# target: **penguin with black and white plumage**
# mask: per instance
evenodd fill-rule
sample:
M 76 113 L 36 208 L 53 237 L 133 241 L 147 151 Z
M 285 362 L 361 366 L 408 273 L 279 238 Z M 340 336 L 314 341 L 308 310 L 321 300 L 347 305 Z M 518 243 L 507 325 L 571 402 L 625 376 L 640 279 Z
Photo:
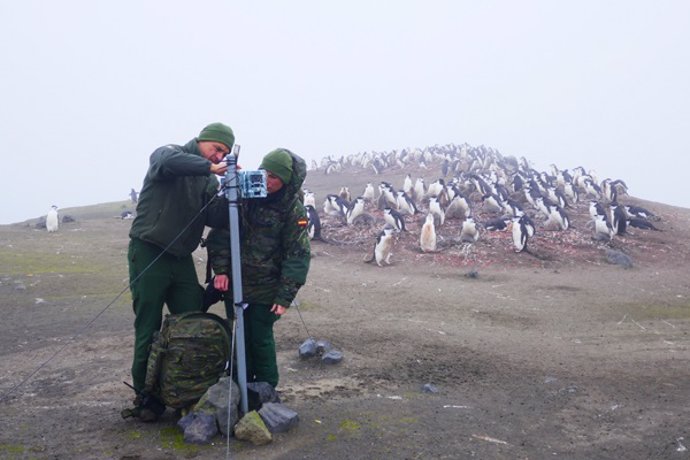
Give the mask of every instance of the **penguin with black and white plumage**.
M 440 178 L 430 184 L 427 190 L 427 196 L 432 197 L 437 197 L 445 187 L 445 183 L 444 179 Z
M 612 228 L 605 215 L 597 214 L 594 218 L 594 231 L 593 238 L 598 241 L 609 241 L 613 240 L 614 232 Z
M 307 232 L 310 240 L 321 240 L 321 225 L 320 218 L 316 209 L 314 206 L 309 204 L 304 206 L 307 212 L 308 223 L 307 226 Z
M 489 220 L 483 223 L 484 228 L 489 231 L 505 231 L 512 219 L 509 217 L 498 217 Z
M 315 207 L 316 198 L 314 193 L 307 189 L 303 189 L 303 195 L 304 197 L 303 202 L 304 206 L 310 205 L 313 207 Z
M 564 192 L 565 196 L 569 199 L 571 203 L 575 204 L 579 202 L 579 191 L 575 188 L 573 184 L 568 182 L 564 186 Z
M 405 177 L 403 184 L 402 191 L 409 195 L 412 195 L 413 189 L 413 184 L 411 176 L 412 175 L 408 173 Z
M 342 198 L 337 195 L 329 194 L 326 199 L 324 203 L 324 212 L 325 214 L 345 219 L 347 212 L 349 208 L 346 202 Z
M 397 203 L 399 212 L 404 215 L 413 215 L 417 213 L 417 208 L 413 200 L 409 197 L 407 193 L 401 190 L 397 191 Z
M 389 207 L 397 209 L 397 205 L 396 190 L 392 185 L 387 182 L 381 182 L 379 185 L 379 206 L 383 205 L 382 209 L 386 207 Z
M 363 197 L 359 196 L 354 200 L 352 204 L 348 209 L 346 213 L 346 223 L 349 225 L 353 225 L 355 221 L 364 211 L 365 201 Z
M 615 201 L 609 204 L 610 216 L 610 220 L 612 229 L 615 235 L 621 236 L 626 234 L 627 226 L 627 216 L 624 208 Z
M 387 206 L 384 210 L 384 219 L 388 225 L 389 225 L 394 229 L 399 232 L 406 231 L 405 223 L 403 215 L 397 211 Z
M 525 215 L 513 217 L 512 222 L 512 229 L 511 229 L 513 245 L 516 252 L 522 252 L 527 250 L 527 243 L 530 238 L 534 234 L 533 229 L 530 233 L 529 220 L 526 213 Z
M 629 217 L 635 217 L 645 219 L 654 219 L 658 217 L 655 214 L 648 210 L 642 207 L 631 205 L 625 205 L 624 208 Z
M 425 183 L 423 178 L 420 177 L 416 179 L 414 186 L 412 197 L 415 203 L 419 204 L 425 196 L 426 192 L 426 188 Z
M 602 216 L 606 219 L 606 212 L 604 207 L 598 201 L 594 200 L 590 200 L 588 211 L 593 220 L 594 219 L 595 219 L 597 215 L 601 215 Z
M 366 201 L 372 203 L 375 199 L 375 190 L 372 184 L 371 183 L 367 183 L 364 190 L 362 195 L 361 195 L 365 200 Z
M 46 218 L 46 228 L 48 232 L 58 232 L 59 222 L 58 209 L 56 205 L 52 205 L 50 210 L 48 212 Z
M 518 216 L 524 214 L 524 210 L 520 204 L 514 200 L 508 200 L 503 203 L 504 208 L 511 217 Z
M 375 241 L 372 257 L 365 259 L 365 262 L 370 262 L 375 261 L 378 266 L 381 267 L 385 264 L 390 265 L 390 259 L 392 255 L 392 251 L 394 244 L 394 229 L 386 224 L 376 237 L 376 243 Z
M 478 240 L 480 235 L 479 230 L 476 223 L 472 217 L 468 217 L 462 224 L 460 238 L 462 242 L 470 243 L 474 243 Z
M 549 211 L 547 223 L 552 223 L 556 225 L 560 230 L 567 230 L 570 225 L 570 219 L 567 213 L 560 206 L 552 204 L 548 206 L 548 211 Z
M 647 230 L 661 231 L 659 228 L 655 227 L 652 223 L 645 219 L 637 217 L 632 217 L 626 221 L 628 226 L 640 229 Z
M 445 210 L 441 206 L 437 198 L 432 196 L 429 200 L 429 212 L 434 215 L 434 216 L 437 221 L 436 225 L 439 226 L 444 224 L 445 218 Z
M 450 219 L 464 219 L 470 216 L 471 210 L 469 203 L 465 196 L 458 192 L 451 200 L 445 210 L 445 218 Z
M 420 236 L 420 247 L 423 252 L 435 252 L 437 245 L 437 237 L 435 229 L 434 219 L 433 215 L 429 213 L 426 217 L 424 224 L 422 226 Z
M 482 196 L 483 208 L 486 211 L 492 213 L 503 213 L 504 209 L 498 196 L 492 193 L 487 193 Z

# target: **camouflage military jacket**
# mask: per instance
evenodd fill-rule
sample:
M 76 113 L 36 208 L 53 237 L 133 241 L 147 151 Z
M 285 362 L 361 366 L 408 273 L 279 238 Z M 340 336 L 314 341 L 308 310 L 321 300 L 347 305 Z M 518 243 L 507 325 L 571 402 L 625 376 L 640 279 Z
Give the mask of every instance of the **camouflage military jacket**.
M 310 262 L 310 244 L 306 229 L 306 211 L 299 197 L 299 191 L 304 178 L 297 174 L 293 174 L 293 180 L 280 191 L 265 199 L 252 199 L 242 200 L 240 210 L 240 236 L 243 300 L 249 303 L 278 304 L 289 307 L 301 286 L 305 284 Z M 214 229 L 209 232 L 206 243 L 210 262 L 214 273 L 231 275 L 229 236 L 228 229 Z

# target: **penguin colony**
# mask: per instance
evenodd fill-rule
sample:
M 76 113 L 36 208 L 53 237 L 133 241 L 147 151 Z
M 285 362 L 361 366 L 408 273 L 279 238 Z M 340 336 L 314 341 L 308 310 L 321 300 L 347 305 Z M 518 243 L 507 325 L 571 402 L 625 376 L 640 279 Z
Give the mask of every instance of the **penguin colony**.
M 619 179 L 598 179 L 596 173 L 579 166 L 572 169 L 559 169 L 554 163 L 545 171 L 535 170 L 524 157 L 505 156 L 490 147 L 448 144 L 443 146 L 364 153 L 337 158 L 327 157 L 319 163 L 312 162 L 310 174 L 367 173 L 383 178 L 377 183 L 367 183 L 360 192 L 347 184 L 338 184 L 339 190 L 324 197 L 321 218 L 316 214 L 318 199 L 312 192 L 305 191 L 305 202 L 310 204 L 310 221 L 317 221 L 321 237 L 327 242 L 353 244 L 353 238 L 367 247 L 368 261 L 375 261 L 380 266 L 390 264 L 396 241 L 403 240 L 408 249 L 412 243 L 419 254 L 430 253 L 438 254 L 460 247 L 466 258 L 478 244 L 512 253 L 528 253 L 538 258 L 541 249 L 547 253 L 563 248 L 583 247 L 583 243 L 596 249 L 616 247 L 624 250 L 627 239 L 641 236 L 642 232 L 660 230 L 655 224 L 659 219 L 649 210 L 623 202 L 630 200 L 626 183 Z M 349 236 L 350 241 L 342 241 L 341 234 Z M 351 189 L 360 196 L 351 197 Z

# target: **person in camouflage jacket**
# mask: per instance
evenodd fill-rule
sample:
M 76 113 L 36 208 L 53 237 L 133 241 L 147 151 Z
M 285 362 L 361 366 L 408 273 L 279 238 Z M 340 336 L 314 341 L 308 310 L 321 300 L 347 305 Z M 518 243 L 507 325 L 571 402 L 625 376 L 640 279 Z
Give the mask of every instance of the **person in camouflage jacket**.
M 301 187 L 306 176 L 306 165 L 303 159 L 286 149 L 276 149 L 265 156 L 259 168 L 266 170 L 268 197 L 258 199 L 242 199 L 240 210 L 240 239 L 243 300 L 250 306 L 244 311 L 244 325 L 247 373 L 247 382 L 267 382 L 276 388 L 279 379 L 273 331 L 273 324 L 286 312 L 301 286 L 305 284 L 310 262 L 310 242 L 306 231 L 307 215 L 301 199 Z M 227 229 L 212 228 L 206 241 L 210 264 L 215 274 L 213 285 L 218 291 L 227 292 L 231 289 L 230 278 L 231 274 L 229 234 Z M 228 315 L 232 315 L 232 292 L 225 295 Z

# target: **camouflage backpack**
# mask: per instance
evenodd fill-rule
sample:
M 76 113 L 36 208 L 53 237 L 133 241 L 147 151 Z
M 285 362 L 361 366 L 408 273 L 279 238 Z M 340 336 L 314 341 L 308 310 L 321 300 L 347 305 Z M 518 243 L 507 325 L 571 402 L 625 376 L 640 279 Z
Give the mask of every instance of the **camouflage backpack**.
M 208 388 L 215 384 L 226 371 L 230 355 L 231 333 L 227 321 L 213 313 L 189 312 L 175 315 L 166 315 L 161 331 L 157 332 L 152 343 L 148 361 L 144 393 L 155 397 L 167 406 L 173 408 L 183 408 L 195 403 L 204 395 Z

